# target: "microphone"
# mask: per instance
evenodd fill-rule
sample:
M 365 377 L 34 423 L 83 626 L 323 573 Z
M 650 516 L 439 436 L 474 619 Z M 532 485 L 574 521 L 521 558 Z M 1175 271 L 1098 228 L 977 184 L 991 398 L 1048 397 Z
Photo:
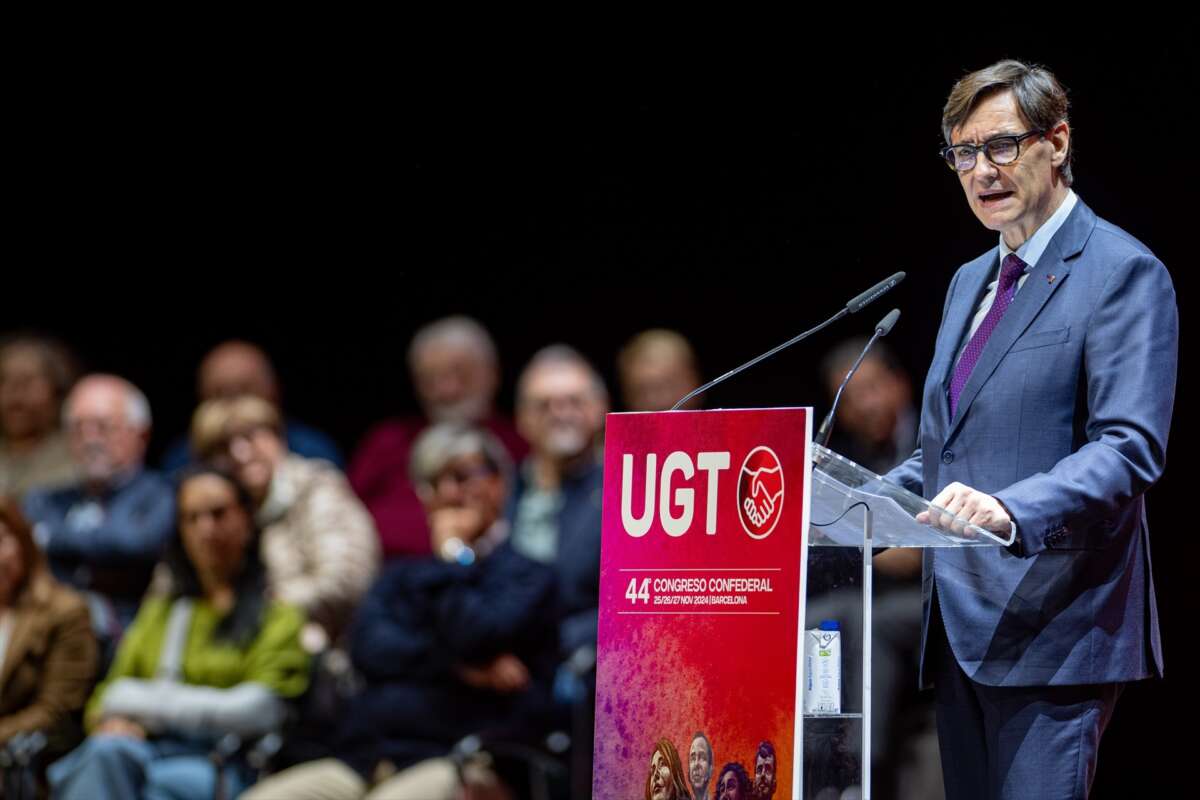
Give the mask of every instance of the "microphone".
M 678 401 L 670 410 L 674 411 L 696 396 L 785 349 L 799 342 L 845 316 L 857 312 L 893 288 L 905 278 L 906 273 L 902 271 L 896 273 L 853 298 L 833 316 L 816 326 L 781 344 L 709 382 L 691 391 Z M 896 311 L 897 318 L 900 313 Z
M 893 309 L 877 324 L 873 334 L 852 366 L 837 390 L 832 406 L 822 423 L 814 440 L 823 447 L 827 447 L 832 432 L 834 416 L 843 391 L 846 386 L 863 361 L 869 350 L 878 338 L 888 335 L 900 317 L 900 309 Z
M 906 272 L 900 271 L 882 281 L 854 298 L 846 304 L 846 310 L 850 313 L 856 313 L 869 304 L 874 301 L 893 288 L 906 277 Z M 899 313 L 897 310 L 897 318 Z

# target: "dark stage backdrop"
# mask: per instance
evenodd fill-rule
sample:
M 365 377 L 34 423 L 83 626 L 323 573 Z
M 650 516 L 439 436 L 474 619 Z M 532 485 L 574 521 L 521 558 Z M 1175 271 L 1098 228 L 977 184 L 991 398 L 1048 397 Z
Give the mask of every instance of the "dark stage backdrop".
M 403 363 L 405 345 L 415 327 L 449 312 L 474 314 L 495 332 L 506 372 L 501 404 L 511 408 L 515 371 L 539 346 L 561 340 L 579 347 L 612 380 L 616 348 L 648 325 L 678 328 L 694 341 L 707 375 L 715 375 L 818 321 L 868 285 L 901 268 L 910 276 L 888 299 L 712 393 L 710 406 L 825 405 L 814 368 L 824 350 L 845 336 L 864 334 L 894 304 L 904 313 L 890 340 L 919 383 L 929 360 L 947 284 L 957 266 L 997 243 L 970 213 L 954 175 L 938 160 L 940 107 L 952 81 L 964 72 L 1007 55 L 1048 63 L 1071 90 L 1078 193 L 1093 209 L 1149 244 L 1173 273 L 1185 323 L 1181 375 L 1187 373 L 1195 244 L 1194 57 L 1180 34 L 1124 37 L 1120 30 L 1082 47 L 1061 37 L 1026 46 L 860 46 L 752 62 L 694 54 L 632 65 L 617 51 L 585 59 L 441 55 L 392 65 L 352 56 L 336 69 L 262 62 L 243 73 L 227 67 L 160 71 L 133 60 L 62 76 L 51 91 L 27 89 L 30 113 L 15 121 L 21 144 L 9 233 L 19 244 L 6 263 L 0 329 L 33 326 L 66 338 L 94 369 L 119 371 L 146 389 L 156 413 L 155 451 L 187 425 L 196 361 L 210 345 L 232 335 L 258 340 L 279 363 L 289 413 L 326 428 L 349 450 L 374 420 L 416 409 Z M 1183 780 L 1186 757 L 1175 716 L 1196 714 L 1190 641 L 1197 608 L 1192 572 L 1200 552 L 1186 506 L 1194 426 L 1187 391 L 1179 390 L 1169 472 L 1150 497 L 1154 563 L 1168 664 L 1167 680 L 1129 687 L 1103 746 L 1097 797 L 1115 797 L 1126 779 L 1144 796 Z

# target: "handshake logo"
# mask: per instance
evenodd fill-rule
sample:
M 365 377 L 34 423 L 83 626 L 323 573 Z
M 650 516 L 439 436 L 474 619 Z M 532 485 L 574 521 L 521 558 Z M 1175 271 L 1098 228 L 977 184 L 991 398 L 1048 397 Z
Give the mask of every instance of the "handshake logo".
M 784 495 L 784 477 L 779 459 L 770 447 L 758 446 L 748 454 L 742 465 L 739 477 L 737 497 L 740 521 L 747 534 L 755 539 L 763 539 L 770 535 L 782 514 Z

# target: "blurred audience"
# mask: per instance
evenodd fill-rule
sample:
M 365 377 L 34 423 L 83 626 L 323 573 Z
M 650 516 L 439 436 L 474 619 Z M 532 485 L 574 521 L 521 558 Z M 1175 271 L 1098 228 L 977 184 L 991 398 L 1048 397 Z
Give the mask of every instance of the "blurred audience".
M 532 448 L 519 470 L 507 510 L 515 550 L 532 559 L 554 566 L 558 579 L 561 644 L 568 656 L 581 647 L 594 649 L 597 629 L 603 474 L 599 442 L 608 408 L 608 394 L 601 377 L 580 353 L 562 344 L 545 347 L 533 357 L 520 376 L 517 387 L 517 423 L 520 431 Z
M 884 473 L 911 455 L 916 445 L 918 416 L 912 402 L 912 385 L 909 376 L 884 341 L 876 341 L 844 391 L 838 408 L 830 448 L 877 473 Z M 821 362 L 822 378 L 830 401 L 868 340 L 864 338 L 855 338 L 844 342 L 832 349 Z
M 306 630 L 305 644 L 315 653 L 337 637 L 374 578 L 379 564 L 379 544 L 373 521 L 339 470 L 323 460 L 303 457 L 288 451 L 282 420 L 276 406 L 252 395 L 207 400 L 195 411 L 192 428 L 192 447 L 197 454 L 233 473 L 246 488 L 254 502 L 254 518 L 261 531 L 261 557 L 267 568 L 269 588 L 273 596 L 304 611 L 315 628 Z
M 197 371 L 196 382 L 197 398 L 200 403 L 213 399 L 252 395 L 269 403 L 277 409 L 281 409 L 282 394 L 277 374 L 266 353 L 256 345 L 242 340 L 229 340 L 218 345 L 205 356 Z M 331 438 L 319 430 L 293 419 L 284 420 L 284 438 L 290 451 L 304 457 L 324 459 L 343 469 L 344 463 L 341 451 Z M 161 461 L 161 468 L 169 475 L 194 460 L 195 454 L 189 447 L 188 437 L 180 435 L 169 445 Z
M 942 794 L 940 770 L 936 747 L 920 747 L 920 736 L 933 736 L 931 698 L 918 695 L 916 688 L 922 605 L 920 550 L 894 548 L 881 553 L 873 559 L 874 583 L 872 673 L 872 757 L 876 790 L 878 796 L 934 800 Z M 909 376 L 884 342 L 876 342 L 842 393 L 830 447 L 876 473 L 883 473 L 912 454 L 917 442 L 917 418 Z M 861 586 L 857 584 L 820 595 L 810 595 L 807 613 L 810 628 L 826 618 L 840 621 L 844 646 L 843 658 L 861 658 L 862 625 Z M 821 363 L 822 375 L 830 401 L 867 342 L 866 338 L 847 340 L 831 350 Z M 860 555 L 836 550 L 821 557 L 810 555 L 810 586 L 821 582 L 813 572 L 832 557 L 859 559 Z M 844 691 L 851 697 L 862 695 L 860 671 L 845 671 Z M 862 568 L 855 562 L 848 571 L 857 574 Z
M 115 375 L 93 374 L 79 380 L 64 403 L 64 417 L 79 482 L 59 489 L 31 491 L 25 498 L 25 515 L 34 524 L 35 536 L 47 555 L 51 569 L 57 578 L 87 593 L 93 626 L 107 648 L 132 618 L 174 524 L 173 492 L 167 480 L 144 468 L 144 456 L 151 429 L 151 411 L 145 395 L 129 382 Z
M 0 744 L 20 732 L 45 731 L 57 760 L 48 773 L 57 798 L 237 796 L 256 776 L 240 755 L 218 771 L 210 757 L 224 736 L 249 741 L 288 726 L 294 740 L 320 728 L 321 750 L 299 750 L 283 763 L 334 753 L 267 778 L 244 795 L 248 800 L 364 798 L 512 798 L 524 788 L 471 761 L 466 770 L 447 756 L 462 737 L 478 732 L 531 741 L 572 723 L 573 770 L 589 776 L 590 725 L 567 719 L 567 709 L 591 709 L 597 629 L 603 473 L 600 448 L 609 398 L 603 379 L 582 354 L 561 343 L 537 351 L 517 379 L 514 423 L 495 412 L 500 372 L 494 341 L 476 320 L 457 315 L 430 323 L 416 332 L 406 355 L 421 415 L 385 421 L 367 433 L 344 477 L 337 448 L 325 434 L 282 416 L 277 373 L 260 347 L 233 339 L 214 348 L 200 364 L 190 438 L 171 445 L 163 466 L 181 472 L 177 489 L 143 466 L 152 417 L 145 395 L 123 378 L 94 373 L 73 384 L 73 362 L 61 344 L 25 335 L 0 341 L 0 494 L 24 495 L 25 522 L 16 504 L 0 497 Z M 920 622 L 919 555 L 894 549 L 876 557 L 873 752 L 880 796 L 893 796 L 901 783 L 936 798 L 941 780 L 898 776 L 898 769 L 917 760 L 900 742 L 924 719 L 909 690 Z M 887 347 L 878 342 L 842 395 L 831 447 L 880 474 L 912 452 L 917 432 L 911 382 Z M 629 339 L 617 357 L 622 400 L 630 411 L 664 411 L 701 383 L 693 347 L 676 331 L 651 328 Z M 850 660 L 861 643 L 861 590 L 838 579 L 822 584 L 819 563 L 811 580 L 808 623 L 838 618 Z M 820 365 L 830 398 L 866 341 L 852 340 L 835 347 Z M 128 626 L 107 676 L 91 696 L 83 722 L 93 735 L 65 757 L 99 659 L 110 651 Z M 755 789 L 741 768 L 723 770 L 710 795 Z M 332 653 L 341 659 L 331 703 L 316 704 Z M 697 769 L 697 781 L 708 790 L 711 762 Z M 858 693 L 856 672 L 847 671 L 845 691 Z
M 630 411 L 659 411 L 668 410 L 688 393 L 701 384 L 694 351 L 689 342 L 679 332 L 663 329 L 651 329 L 635 335 L 621 350 L 618 356 L 618 367 L 622 396 L 626 409 Z M 688 411 L 701 408 L 702 399 L 697 396 L 682 407 Z
M 424 511 L 413 489 L 408 473 L 411 448 L 417 436 L 432 422 L 454 422 L 484 427 L 501 441 L 515 461 L 524 456 L 528 448 L 509 420 L 497 413 L 493 405 L 501 378 L 495 345 L 489 333 L 477 321 L 460 315 L 434 321 L 416 332 L 409 347 L 408 358 L 414 389 L 423 412 L 421 416 L 383 421 L 368 432 L 354 456 L 348 472 L 352 486 L 370 510 L 377 525 L 385 557 L 429 553 L 429 534 Z
M 308 658 L 298 641 L 304 616 L 297 608 L 266 599 L 266 574 L 258 555 L 258 531 L 254 525 L 255 502 L 233 477 L 212 467 L 196 467 L 182 475 L 178 488 L 178 535 L 171 539 L 165 558 L 170 585 L 148 594 L 120 647 L 113 665 L 88 702 L 85 723 L 92 735 L 76 750 L 50 767 L 49 776 L 55 797 L 63 800 L 136 797 L 210 800 L 214 795 L 218 773 L 209 757 L 217 740 L 231 733 L 246 740 L 278 729 L 286 718 L 286 700 L 300 695 L 307 686 Z M 235 796 L 251 779 L 246 765 L 235 759 L 220 772 L 226 796 Z
M 13 501 L 0 495 L 0 748 L 20 734 L 43 733 L 47 739 L 46 754 L 63 754 L 79 740 L 78 716 L 91 690 L 97 667 L 97 649 L 84 599 L 52 578 L 33 540 L 31 529 Z
M 554 575 L 548 567 L 519 555 L 508 542 L 508 527 L 501 514 L 512 469 L 505 448 L 489 433 L 454 423 L 440 423 L 424 431 L 413 445 L 410 473 L 428 516 L 431 556 L 396 561 L 389 565 L 364 602 L 353 631 L 352 656 L 367 684 L 344 717 L 338 757 L 304 764 L 263 781 L 244 796 L 248 800 L 322 798 L 420 798 L 426 800 L 458 797 L 459 781 L 455 767 L 446 757 L 454 743 L 468 734 L 491 730 L 518 731 L 545 726 L 550 708 L 550 686 L 557 659 L 553 611 Z
M 61 405 L 75 380 L 77 372 L 74 359 L 63 345 L 46 338 L 25 334 L 17 334 L 0 340 L 0 495 L 6 495 L 20 502 L 27 491 L 37 488 L 48 488 L 74 482 L 76 473 L 66 436 L 61 429 Z

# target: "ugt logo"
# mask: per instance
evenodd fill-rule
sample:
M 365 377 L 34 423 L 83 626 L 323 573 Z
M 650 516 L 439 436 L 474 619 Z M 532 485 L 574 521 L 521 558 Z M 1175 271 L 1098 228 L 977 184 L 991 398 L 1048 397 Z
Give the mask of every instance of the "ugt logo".
M 737 496 L 739 517 L 746 534 L 755 539 L 763 539 L 770 535 L 781 517 L 784 497 L 784 482 L 781 463 L 773 450 L 765 446 L 757 446 L 744 459 L 739 476 Z

